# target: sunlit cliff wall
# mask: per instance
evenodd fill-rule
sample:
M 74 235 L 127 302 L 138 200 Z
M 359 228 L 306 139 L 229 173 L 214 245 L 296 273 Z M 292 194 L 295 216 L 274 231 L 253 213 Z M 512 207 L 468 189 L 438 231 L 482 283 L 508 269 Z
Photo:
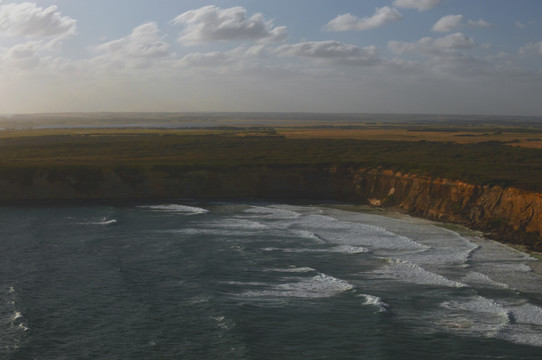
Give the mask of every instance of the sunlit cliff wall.
M 372 170 L 355 171 L 356 192 L 359 199 L 365 199 L 374 206 L 395 207 L 406 210 L 411 214 L 432 219 L 458 223 L 491 233 L 493 237 L 510 242 L 527 245 L 534 249 L 542 250 L 540 239 L 542 232 L 542 194 L 520 190 L 515 188 L 504 188 L 497 186 L 485 186 L 469 184 L 459 181 L 431 178 L 417 175 L 396 173 L 388 170 Z

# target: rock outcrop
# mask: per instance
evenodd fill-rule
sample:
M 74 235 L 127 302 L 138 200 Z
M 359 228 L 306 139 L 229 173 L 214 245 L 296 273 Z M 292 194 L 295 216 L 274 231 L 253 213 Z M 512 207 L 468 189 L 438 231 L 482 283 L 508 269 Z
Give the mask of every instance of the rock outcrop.
M 164 199 L 169 198 L 253 198 L 291 200 L 340 200 L 371 204 L 375 206 L 400 208 L 414 215 L 437 220 L 458 223 L 490 233 L 492 237 L 503 241 L 526 245 L 532 249 L 542 252 L 542 194 L 508 187 L 474 185 L 458 181 L 397 172 L 384 169 L 375 169 L 307 167 L 247 167 L 228 169 L 187 169 L 170 166 L 143 168 L 122 166 L 111 169 L 80 167 L 59 169 L 24 169 L 4 170 L 0 172 L 0 202 L 14 201 Z

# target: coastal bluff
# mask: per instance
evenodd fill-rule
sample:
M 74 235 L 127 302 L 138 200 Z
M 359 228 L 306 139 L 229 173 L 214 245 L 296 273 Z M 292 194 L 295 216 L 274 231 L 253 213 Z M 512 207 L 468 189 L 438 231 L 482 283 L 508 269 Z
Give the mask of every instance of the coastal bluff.
M 471 184 L 460 181 L 399 172 L 383 168 L 296 166 L 272 166 L 213 169 L 166 166 L 145 167 L 126 165 L 108 168 L 88 165 L 57 168 L 23 167 L 4 168 L 0 172 L 0 203 L 51 201 L 116 200 L 155 200 L 177 198 L 208 199 L 216 198 L 229 199 L 251 198 L 273 200 L 330 200 L 355 202 L 380 207 L 401 209 L 413 215 L 435 220 L 460 224 L 485 232 L 497 240 L 522 245 L 536 251 L 542 251 L 542 194 L 510 187 Z

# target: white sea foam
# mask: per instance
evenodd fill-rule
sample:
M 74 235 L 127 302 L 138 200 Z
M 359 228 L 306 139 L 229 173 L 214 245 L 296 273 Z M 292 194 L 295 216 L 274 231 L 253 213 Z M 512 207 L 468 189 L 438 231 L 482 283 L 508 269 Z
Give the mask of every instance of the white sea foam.
M 473 247 L 469 250 L 467 252 L 465 258 L 465 262 L 470 261 L 474 255 L 476 251 L 480 250 L 481 248 L 481 246 L 479 245 L 473 244 Z
M 287 253 L 332 253 L 355 254 L 368 254 L 372 252 L 368 249 L 363 247 L 352 246 L 346 245 L 343 245 L 330 248 L 284 248 L 268 247 L 261 249 L 264 251 L 281 251 Z
M 99 221 L 92 222 L 89 224 L 100 225 L 111 225 L 116 224 L 118 223 L 116 219 L 110 219 L 104 218 Z
M 528 303 L 515 304 L 511 303 L 507 304 L 502 304 L 498 303 L 494 300 L 480 297 L 463 301 L 454 301 L 443 303 L 444 307 L 451 309 L 459 310 L 464 312 L 463 317 L 459 315 L 448 317 L 448 321 L 441 321 L 441 324 L 449 324 L 457 323 L 460 318 L 462 324 L 468 324 L 468 326 L 463 326 L 462 331 L 469 335 L 481 335 L 494 337 L 519 344 L 535 346 L 542 346 L 542 338 L 540 335 L 542 331 L 542 309 L 538 306 Z
M 483 258 L 479 258 L 478 251 L 476 255 L 477 260 L 472 263 L 473 268 L 477 271 L 485 274 L 495 281 L 508 285 L 512 289 L 524 292 L 530 292 L 539 293 L 542 286 L 542 276 L 532 271 L 531 267 L 523 262 L 532 260 L 511 260 L 501 259 L 502 255 L 498 255 L 496 260 L 493 260 L 487 257 L 485 253 Z M 484 245 L 479 253 L 484 253 Z M 513 258 L 517 255 L 511 253 Z
M 220 282 L 227 285 L 244 286 L 267 286 L 268 284 L 269 283 L 261 282 L 252 282 L 234 281 L 227 281 L 223 282 Z
M 310 215 L 305 215 L 295 223 L 310 229 L 336 230 L 343 230 L 347 229 L 351 226 L 350 223 L 341 221 L 329 216 L 314 214 L 308 214 Z
M 516 324 L 527 324 L 541 326 L 542 328 L 542 309 L 541 307 L 528 303 L 522 305 L 510 307 Z M 541 340 L 542 343 L 542 337 Z
M 18 319 L 22 318 L 22 314 L 20 312 L 16 311 L 13 316 L 11 320 L 12 322 Z
M 156 211 L 171 213 L 186 215 L 193 215 L 206 213 L 210 212 L 207 210 L 202 208 L 184 205 L 176 204 L 164 204 L 160 205 L 151 205 L 139 206 L 139 208 L 147 209 L 151 210 Z
M 396 234 L 381 227 L 374 225 L 337 220 L 328 216 L 314 215 L 304 217 L 304 224 L 308 227 L 319 229 L 318 234 L 325 240 L 329 242 L 347 245 L 367 247 L 372 250 L 410 251 L 417 252 L 426 251 L 428 247 L 406 236 Z
M 416 264 L 411 262 L 394 258 L 388 259 L 387 273 L 392 277 L 404 281 L 424 285 L 430 285 L 452 287 L 465 287 L 468 285 L 454 281 L 436 273 L 431 272 Z M 382 272 L 381 270 L 377 270 L 376 273 Z
M 293 267 L 283 268 L 270 268 L 265 270 L 268 271 L 281 272 L 290 273 L 299 273 L 316 272 L 316 270 L 310 267 L 299 267 L 291 266 Z
M 222 329 L 228 330 L 234 326 L 234 324 L 224 316 L 214 316 L 216 317 L 211 317 L 212 320 L 216 322 L 216 326 Z
M 276 284 L 270 284 L 267 289 L 254 291 L 246 291 L 241 295 L 248 297 L 264 297 L 273 298 L 278 297 L 282 298 L 286 297 L 297 298 L 326 298 L 335 296 L 347 291 L 353 289 L 353 285 L 345 281 L 323 273 L 318 273 L 317 275 L 307 278 L 308 277 L 285 278 L 287 282 L 283 282 Z
M 480 296 L 471 297 L 442 302 L 441 307 L 446 310 L 438 316 L 441 318 L 437 321 L 438 325 L 443 326 L 447 331 L 458 332 L 471 336 L 477 336 L 494 337 L 499 335 L 501 331 L 510 325 L 513 321 L 513 316 L 510 311 L 492 299 L 487 298 Z
M 270 207 L 258 206 L 253 206 L 243 212 L 257 215 L 261 218 L 264 218 L 274 220 L 290 220 L 298 218 L 301 214 L 297 212 L 284 209 L 276 207 L 268 206 Z
M 325 243 L 321 236 L 313 232 L 305 230 L 290 230 L 290 234 L 291 233 L 295 236 L 307 239 L 313 240 L 318 243 Z
M 535 305 L 527 303 L 520 305 L 510 307 L 514 321 L 514 325 L 500 334 L 500 337 L 508 341 L 520 344 L 535 346 L 542 346 L 542 336 L 540 335 L 542 332 L 542 309 Z
M 119 222 L 115 219 L 110 219 L 106 217 L 101 217 L 103 218 L 95 219 L 86 219 L 84 220 L 86 221 L 80 222 L 77 224 L 84 225 L 113 225 L 118 223 Z
M 420 265 L 425 265 L 433 267 L 466 266 L 470 261 L 474 253 L 479 249 L 479 245 L 474 244 L 468 239 L 462 237 L 450 231 L 449 234 L 445 232 L 429 240 L 426 240 L 426 244 L 430 247 L 426 253 L 415 254 L 408 259 Z
M 357 296 L 364 297 L 365 299 L 364 305 L 372 306 L 376 306 L 379 310 L 377 311 L 382 312 L 388 312 L 390 307 L 387 303 L 386 303 L 379 297 L 371 295 L 365 294 L 361 294 Z
M 456 300 L 446 301 L 441 304 L 442 307 L 453 310 L 458 310 L 467 311 L 475 313 L 482 313 L 495 314 L 500 316 L 504 318 L 506 323 L 511 323 L 511 315 L 510 311 L 492 299 L 477 295 L 467 298 L 460 299 Z
M 505 262 L 512 262 L 516 261 L 521 262 L 528 262 L 537 260 L 525 253 L 521 252 L 503 244 L 490 240 L 482 238 L 476 238 L 475 241 L 482 247 L 472 255 L 471 259 L 481 262 L 486 262 L 486 261 L 498 263 Z
M 328 250 L 331 252 L 339 253 L 352 254 L 367 254 L 372 252 L 368 249 L 363 247 L 346 245 L 342 245 L 340 246 L 334 247 Z
M 542 346 L 542 338 L 540 334 L 542 330 L 542 309 L 538 306 L 526 302 L 516 303 L 504 300 L 498 302 L 492 299 L 477 296 L 468 299 L 449 301 L 442 303 L 442 307 L 451 311 L 445 314 L 439 324 L 445 325 L 455 331 L 459 328 L 458 324 L 462 325 L 460 330 L 469 335 L 480 335 L 496 337 L 515 343 L 536 346 Z
M 487 275 L 479 272 L 474 271 L 470 271 L 462 278 L 462 282 L 472 286 L 485 287 L 508 288 L 510 287 L 508 285 L 494 280 Z
M 210 299 L 208 297 L 204 297 L 198 296 L 196 297 L 194 297 L 188 300 L 187 303 L 189 305 L 195 305 L 199 304 L 208 303 Z
M 204 227 L 209 228 L 228 229 L 259 230 L 268 229 L 268 226 L 256 221 L 241 219 L 237 219 L 231 218 L 226 221 L 205 222 Z
M 6 349 L 13 349 L 17 347 L 22 335 L 21 333 L 30 329 L 26 325 L 24 315 L 17 306 L 17 294 L 15 288 L 12 286 L 4 288 L 8 291 L 2 291 L 0 301 L 0 326 L 0 331 L 3 337 L 0 341 L 0 344 L 4 345 Z

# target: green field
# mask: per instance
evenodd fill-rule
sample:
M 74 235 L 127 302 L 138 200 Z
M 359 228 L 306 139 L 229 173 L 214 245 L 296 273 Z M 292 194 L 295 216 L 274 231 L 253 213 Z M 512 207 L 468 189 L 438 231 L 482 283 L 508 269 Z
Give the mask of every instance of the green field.
M 397 125 L 389 129 L 381 128 L 378 134 L 367 138 L 359 137 L 360 131 L 351 133 L 341 128 L 340 136 L 328 129 L 325 134 L 314 135 L 315 127 L 275 128 L 264 127 L 254 128 L 233 128 L 182 130 L 148 129 L 84 129 L 18 130 L 0 132 L 0 175 L 4 177 L 15 177 L 20 181 L 42 168 L 53 169 L 60 173 L 69 168 L 87 168 L 144 169 L 159 168 L 174 171 L 197 168 L 218 169 L 229 169 L 239 167 L 288 167 L 299 166 L 322 167 L 334 166 L 371 168 L 379 167 L 430 176 L 461 180 L 475 184 L 513 186 L 528 190 L 542 191 L 542 149 L 514 146 L 508 141 L 486 141 L 472 142 L 433 140 L 435 128 L 424 138 L 388 140 L 397 130 Z M 514 134 L 528 134 L 531 129 L 524 129 Z M 305 136 L 299 136 L 305 130 Z

